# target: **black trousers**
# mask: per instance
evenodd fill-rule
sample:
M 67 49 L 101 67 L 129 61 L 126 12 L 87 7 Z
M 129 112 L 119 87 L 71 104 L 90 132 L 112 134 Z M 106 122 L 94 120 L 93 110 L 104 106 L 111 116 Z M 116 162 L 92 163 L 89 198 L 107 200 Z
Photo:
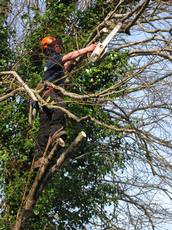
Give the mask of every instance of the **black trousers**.
M 38 151 L 36 155 L 37 155 L 41 156 L 43 153 L 47 144 L 49 137 L 53 135 L 56 131 L 63 127 L 64 129 L 65 127 L 65 114 L 59 109 L 54 109 L 48 110 L 50 109 L 46 109 L 40 112 L 40 127 L 37 139 L 37 149 Z M 51 97 L 53 100 L 54 101 L 58 103 L 56 104 L 62 107 L 65 107 L 63 98 L 61 97 L 63 96 L 59 96 L 58 93 L 53 90 L 46 91 L 45 94 L 46 96 L 43 98 L 47 97 Z

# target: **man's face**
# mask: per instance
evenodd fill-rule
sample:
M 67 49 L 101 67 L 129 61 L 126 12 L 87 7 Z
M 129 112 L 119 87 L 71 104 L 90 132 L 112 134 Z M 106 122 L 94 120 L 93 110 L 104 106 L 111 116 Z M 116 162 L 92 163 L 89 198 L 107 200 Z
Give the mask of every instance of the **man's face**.
M 53 47 L 55 51 L 55 52 L 60 53 L 62 52 L 61 44 L 60 46 L 57 42 L 56 45 L 55 43 Z

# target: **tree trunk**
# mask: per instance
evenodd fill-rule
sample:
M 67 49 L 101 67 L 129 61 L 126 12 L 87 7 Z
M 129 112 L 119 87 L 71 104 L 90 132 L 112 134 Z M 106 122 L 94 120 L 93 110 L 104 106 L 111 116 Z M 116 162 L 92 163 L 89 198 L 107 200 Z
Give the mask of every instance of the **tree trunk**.
M 14 230 L 20 230 L 24 229 L 24 226 L 26 222 L 31 215 L 34 207 L 42 191 L 49 180 L 53 175 L 54 173 L 58 171 L 70 154 L 73 153 L 76 148 L 85 137 L 86 139 L 86 135 L 82 130 L 71 144 L 60 156 L 57 160 L 55 164 L 48 170 L 47 169 L 49 165 L 49 159 L 48 157 L 51 156 L 53 157 L 54 152 L 56 151 L 59 144 L 57 141 L 57 143 L 52 149 L 47 157 L 46 157 L 45 156 L 44 162 L 41 167 L 40 167 L 38 172 L 32 185 L 28 195 L 27 196 L 24 203 L 21 206 L 18 211 L 15 225 L 13 229 Z

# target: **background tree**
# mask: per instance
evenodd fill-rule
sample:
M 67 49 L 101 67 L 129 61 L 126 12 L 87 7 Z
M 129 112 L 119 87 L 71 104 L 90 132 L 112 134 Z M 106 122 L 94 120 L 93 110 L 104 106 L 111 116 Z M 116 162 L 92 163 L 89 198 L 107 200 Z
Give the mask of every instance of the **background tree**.
M 170 99 L 171 73 L 170 69 L 171 53 L 170 43 L 171 39 L 171 5 L 160 1 L 85 1 L 85 6 L 76 10 L 76 1 L 47 1 L 47 7 L 45 12 L 41 14 L 37 3 L 33 1 L 31 5 L 27 5 L 25 9 L 30 9 L 22 14 L 22 19 L 28 25 L 32 25 L 31 33 L 27 28 L 24 42 L 20 49 L 16 50 L 16 62 L 13 67 L 30 87 L 34 87 L 41 78 L 42 72 L 42 56 L 38 55 L 39 39 L 45 35 L 51 34 L 62 38 L 64 42 L 65 52 L 82 47 L 92 41 L 101 41 L 118 22 L 122 21 L 123 25 L 120 32 L 108 48 L 114 47 L 112 51 L 94 64 L 87 59 L 80 60 L 68 76 L 68 91 L 55 86 L 64 94 L 67 107 L 65 113 L 68 118 L 68 137 L 65 148 L 68 148 L 77 134 L 83 129 L 87 135 L 87 140 L 83 141 L 77 151 L 73 152 L 68 160 L 42 191 L 42 187 L 38 185 L 38 192 L 28 213 L 22 209 L 28 204 L 28 198 L 36 178 L 40 176 L 40 172 L 35 172 L 27 166 L 31 161 L 30 157 L 34 149 L 34 141 L 39 119 L 35 120 L 31 129 L 27 121 L 28 112 L 27 107 L 28 91 L 17 81 L 21 78 L 12 71 L 12 76 L 1 72 L 1 78 L 3 94 L 1 98 L 3 111 L 7 115 L 2 121 L 2 148 L 1 152 L 2 188 L 4 194 L 1 223 L 4 229 L 8 229 L 14 224 L 17 211 L 19 208 L 17 220 L 31 218 L 25 223 L 25 228 L 40 229 L 44 228 L 51 229 L 78 229 L 85 228 L 89 225 L 99 229 L 117 228 L 132 229 L 144 229 L 155 228 L 156 220 L 170 219 L 170 213 L 156 200 L 163 194 L 170 198 L 171 174 L 170 153 L 171 149 L 170 120 L 171 116 Z M 52 175 L 50 166 L 55 163 L 52 159 L 41 183 L 44 185 Z M 41 104 L 50 108 L 54 106 L 43 101 L 35 91 L 31 90 Z M 54 173 L 60 164 L 57 161 Z M 9 102 L 13 101 L 14 106 L 9 106 Z M 21 96 L 13 97 L 16 93 Z
M 7 58 L 10 53 L 9 51 L 8 40 L 8 31 L 6 25 L 7 16 L 10 9 L 10 1 L 4 1 L 0 3 L 0 30 L 1 44 L 0 48 L 1 52 L 0 61 L 0 66 L 1 70 L 4 70 L 4 67 L 6 67 L 8 62 L 10 58 L 11 57 Z

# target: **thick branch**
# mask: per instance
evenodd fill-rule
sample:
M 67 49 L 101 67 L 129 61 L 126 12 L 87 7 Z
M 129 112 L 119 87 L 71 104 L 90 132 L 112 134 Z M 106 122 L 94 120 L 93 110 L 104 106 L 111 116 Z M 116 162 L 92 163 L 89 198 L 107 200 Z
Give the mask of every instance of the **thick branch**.
M 49 178 L 60 168 L 67 158 L 75 149 L 86 136 L 86 135 L 83 131 L 81 132 L 80 132 L 76 138 L 67 149 L 64 153 L 61 154 L 56 163 L 51 169 L 50 165 L 50 161 L 57 150 L 57 148 L 61 142 L 60 138 L 49 153 L 50 154 L 46 153 L 43 155 L 43 162 L 39 169 L 37 174 L 26 198 L 24 203 L 18 211 L 16 221 L 16 223 L 13 229 L 14 230 L 19 230 L 23 229 L 24 224 L 32 213 L 32 211 L 43 189 L 48 181 Z M 50 167 L 49 171 L 48 167 Z
M 85 137 L 86 139 L 86 133 L 82 131 L 81 131 L 75 139 L 70 145 L 60 156 L 57 160 L 56 162 L 50 170 L 46 175 L 44 178 L 43 183 L 42 181 L 42 186 L 40 186 L 40 188 L 39 192 L 41 192 L 46 183 L 48 182 L 53 175 L 53 174 L 57 172 L 69 156 L 75 151 L 78 146 L 82 141 Z

